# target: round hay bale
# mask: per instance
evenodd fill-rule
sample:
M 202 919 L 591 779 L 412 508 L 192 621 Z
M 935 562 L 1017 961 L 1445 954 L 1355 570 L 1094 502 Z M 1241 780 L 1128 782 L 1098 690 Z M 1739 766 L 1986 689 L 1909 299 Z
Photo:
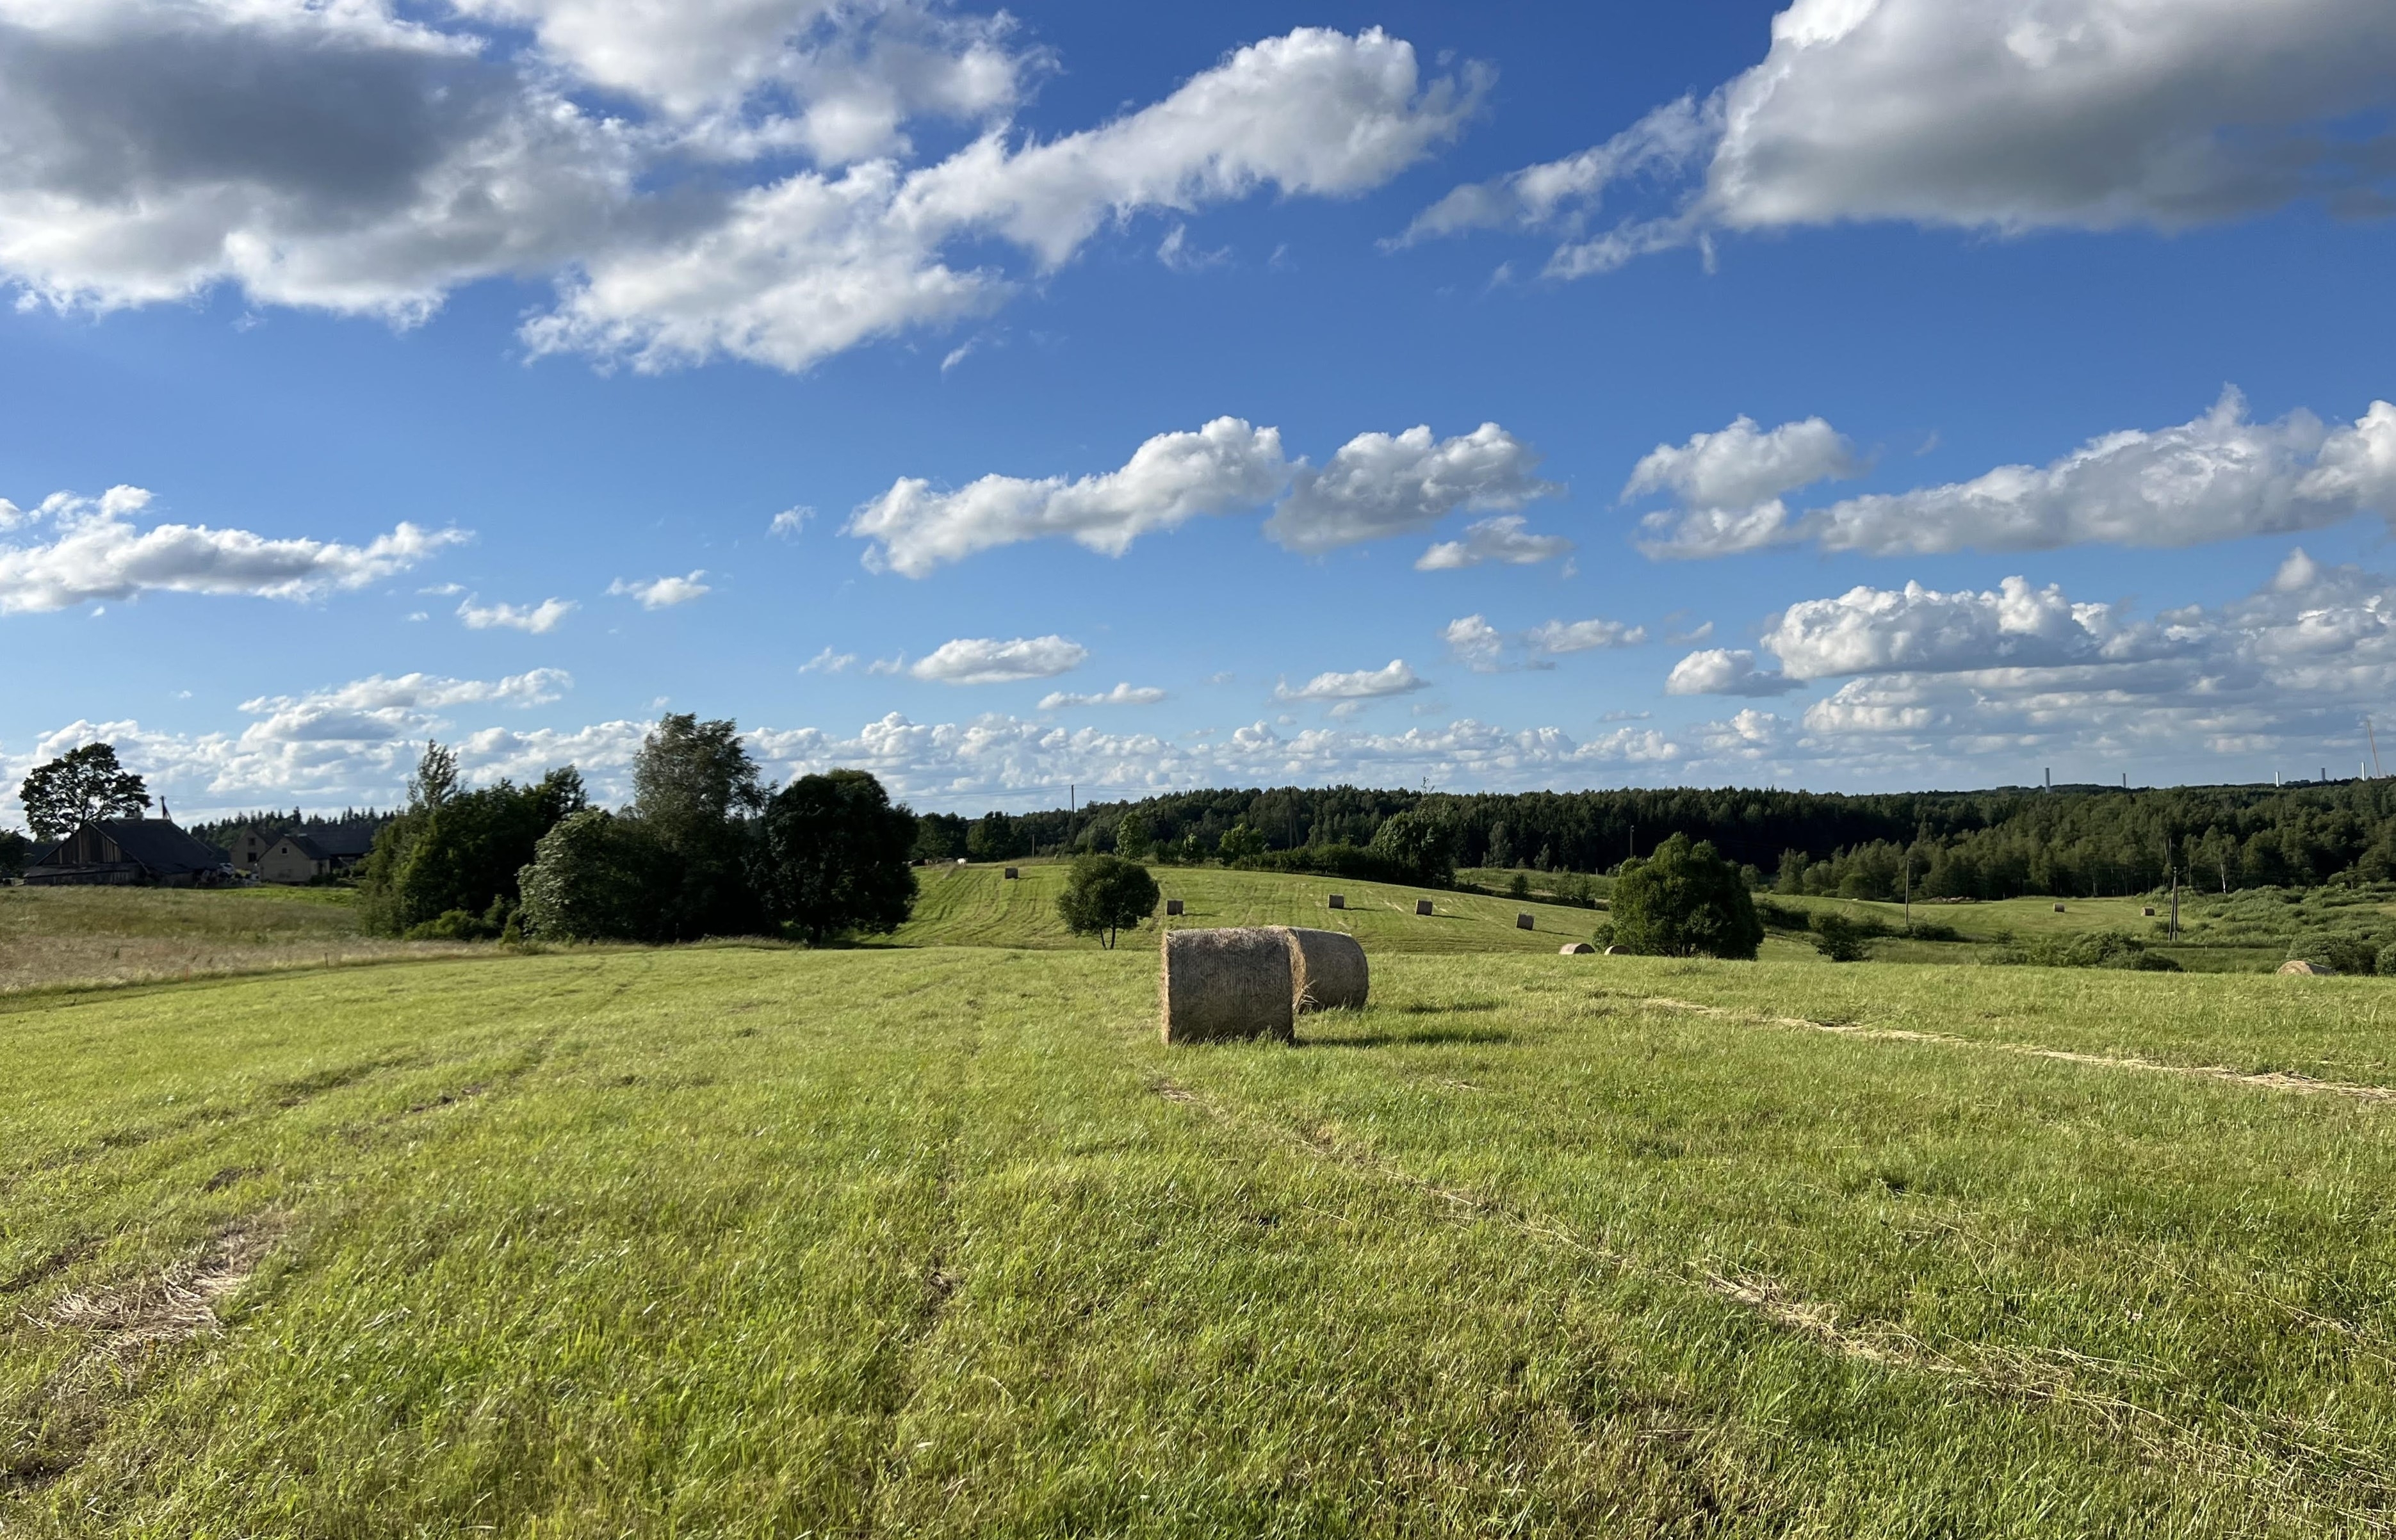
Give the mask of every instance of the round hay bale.
M 1535 916 L 1530 912 L 1518 912 L 1516 920 L 1516 928 L 1523 930 L 1535 930 Z
M 2053 904 L 2053 912 L 2059 913 L 2067 912 L 2067 906 L 2061 903 Z
M 1418 899 L 1415 911 L 1418 916 L 1427 917 L 1434 915 L 1434 905 L 1431 899 Z
M 2151 906 L 2142 907 L 2141 912 L 2143 917 L 2154 917 L 2157 913 L 2157 909 Z
M 1586 942 L 1572 942 L 1559 947 L 1559 954 L 1568 956 L 1595 954 L 1597 949 L 1592 944 Z
M 1172 898 L 1165 901 L 1165 912 L 1168 917 L 1182 916 L 1185 912 L 1185 900 L 1178 898 Z
M 1344 894 L 1333 894 L 1328 896 L 1327 908 L 1333 910 L 1344 910 L 1345 907 Z
M 1179 929 L 1162 932 L 1160 989 L 1161 1033 L 1166 1045 L 1263 1037 L 1287 1041 L 1293 1036 L 1292 947 L 1281 927 Z
M 1369 972 L 1364 950 L 1352 936 L 1324 930 L 1292 927 L 1286 929 L 1293 1007 L 1297 1013 L 1365 1006 L 1368 992 Z
M 2276 971 L 2282 975 L 2325 976 L 2336 976 L 2336 970 L 2325 965 L 2303 960 L 2291 960 L 2283 963 Z
M 1609 945 L 1603 949 L 1603 955 L 1622 955 L 1621 949 L 1618 946 Z

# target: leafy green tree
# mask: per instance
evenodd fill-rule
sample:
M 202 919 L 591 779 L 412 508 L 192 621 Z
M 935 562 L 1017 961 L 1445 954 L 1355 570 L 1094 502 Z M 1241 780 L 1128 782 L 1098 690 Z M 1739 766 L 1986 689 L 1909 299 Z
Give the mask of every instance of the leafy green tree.
M 32 852 L 33 843 L 25 834 L 10 830 L 0 830 L 0 877 L 14 877 L 20 874 Z
M 1002 811 L 992 811 L 972 824 L 967 832 L 966 852 L 970 859 L 980 862 L 1003 861 L 1024 855 L 1029 837 L 1018 828 L 1018 821 Z
M 81 747 L 33 769 L 22 783 L 19 793 L 33 835 L 46 840 L 61 840 L 92 822 L 138 816 L 152 803 L 141 777 L 122 769 L 113 744 L 98 742 Z
M 845 769 L 798 777 L 766 803 L 752 877 L 767 916 L 799 932 L 813 946 L 847 934 L 885 934 L 898 928 L 911 914 L 918 885 L 908 858 L 916 838 L 916 817 L 907 809 L 893 806 L 878 778 L 863 771 Z
M 1869 954 L 1868 943 L 1871 936 L 1868 928 L 1837 912 L 1825 912 L 1816 917 L 1812 924 L 1816 935 L 1815 946 L 1818 953 L 1832 962 L 1849 962 L 1866 960 Z
M 1710 842 L 1693 843 L 1677 832 L 1662 843 L 1647 859 L 1626 862 L 1610 894 L 1616 946 L 1634 954 L 1681 956 L 1701 954 L 1751 961 L 1757 954 L 1764 930 L 1737 868 L 1721 856 Z
M 538 841 L 534 861 L 520 873 L 522 926 L 536 937 L 562 940 L 651 940 L 662 934 L 662 921 L 654 897 L 674 882 L 669 857 L 643 823 L 588 808 L 562 819 Z
M 518 875 L 536 859 L 538 842 L 555 824 L 588 805 L 582 781 L 572 766 L 552 771 L 534 786 L 519 787 L 509 781 L 470 791 L 457 790 L 454 758 L 437 745 L 429 745 L 418 775 L 411 782 L 412 803 L 380 830 L 358 877 L 362 917 L 368 930 L 397 936 L 457 910 L 477 919 L 497 908 L 502 912 L 519 903 Z
M 918 815 L 917 835 L 912 853 L 914 857 L 935 862 L 949 862 L 966 856 L 967 820 L 958 815 L 932 813 Z
M 1058 900 L 1058 911 L 1072 934 L 1098 936 L 1104 948 L 1112 949 L 1119 930 L 1137 927 L 1154 911 L 1160 896 L 1157 883 L 1145 867 L 1117 856 L 1096 854 L 1075 858 L 1069 871 L 1067 883 Z
M 701 722 L 692 713 L 669 713 L 646 738 L 633 766 L 634 801 L 629 810 L 670 859 L 650 896 L 659 912 L 660 935 L 676 939 L 758 933 L 768 923 L 748 877 L 754 833 L 748 821 L 765 803 L 756 765 L 730 719 Z
M 1267 848 L 1267 841 L 1264 834 L 1243 822 L 1234 825 L 1219 838 L 1216 854 L 1225 866 L 1231 866 L 1263 856 Z
M 1154 836 L 1149 820 L 1138 812 L 1129 812 L 1118 818 L 1115 825 L 1115 843 L 1117 855 L 1137 862 L 1149 856 L 1154 846 Z
M 1399 880 L 1425 885 L 1445 887 L 1454 885 L 1456 833 L 1445 818 L 1422 809 L 1412 809 L 1383 819 L 1367 847 L 1388 863 Z

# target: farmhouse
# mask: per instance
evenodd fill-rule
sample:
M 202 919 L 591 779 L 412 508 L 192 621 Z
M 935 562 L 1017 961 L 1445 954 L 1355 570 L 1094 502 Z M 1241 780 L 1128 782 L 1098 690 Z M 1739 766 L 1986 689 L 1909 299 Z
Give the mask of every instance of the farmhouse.
M 21 875 L 28 885 L 102 884 L 106 885 L 211 886 L 232 879 L 225 854 L 193 837 L 164 817 L 101 820 L 87 824 L 68 838 L 37 853 Z
M 308 833 L 289 832 L 273 843 L 257 859 L 253 870 L 264 882 L 295 886 L 347 871 L 356 866 L 371 849 L 377 828 L 371 823 L 358 822 L 324 828 Z

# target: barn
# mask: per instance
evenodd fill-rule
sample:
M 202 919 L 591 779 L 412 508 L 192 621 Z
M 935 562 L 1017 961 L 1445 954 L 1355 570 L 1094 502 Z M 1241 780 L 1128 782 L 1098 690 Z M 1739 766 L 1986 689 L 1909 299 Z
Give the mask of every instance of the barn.
M 166 818 L 95 820 L 64 840 L 37 852 L 21 875 L 27 885 L 148 885 L 175 887 L 213 886 L 234 880 L 225 854 L 193 837 Z

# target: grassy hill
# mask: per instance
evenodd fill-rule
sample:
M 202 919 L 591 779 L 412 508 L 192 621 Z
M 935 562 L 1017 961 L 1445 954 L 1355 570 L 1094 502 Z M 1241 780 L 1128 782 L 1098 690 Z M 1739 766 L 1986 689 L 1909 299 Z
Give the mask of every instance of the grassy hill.
M 2376 1533 L 2396 1521 L 2396 998 L 2381 981 L 1377 951 L 1373 1008 L 1308 1020 L 1298 1046 L 1165 1050 L 1153 1040 L 1154 956 L 1125 950 L 682 949 L 419 962 L 0 1002 L 12 1071 L 0 1086 L 0 1532 L 11 1534 L 1238 1534 L 2137 1535 Z M 1029 895 L 960 878 L 949 924 Z
M 1151 868 L 1164 897 L 1184 899 L 1187 914 L 1172 923 L 1197 926 L 1288 924 L 1342 931 L 1355 936 L 1373 952 L 1555 951 L 1564 942 L 1588 940 L 1603 914 L 1577 907 L 1338 879 L 1227 870 L 1162 867 Z M 1092 947 L 1090 939 L 1071 936 L 1057 915 L 1056 903 L 1068 870 L 1062 862 L 1019 862 L 1020 878 L 1007 881 L 1000 866 L 924 868 L 915 918 L 890 939 L 908 946 Z M 1417 901 L 1428 898 L 1435 904 L 1432 917 L 1416 915 Z M 1331 910 L 1326 900 L 1335 892 L 1345 898 L 1345 910 Z M 1535 930 L 1520 930 L 1515 917 L 1532 913 Z M 1133 944 L 1153 946 L 1153 935 L 1144 934 Z

